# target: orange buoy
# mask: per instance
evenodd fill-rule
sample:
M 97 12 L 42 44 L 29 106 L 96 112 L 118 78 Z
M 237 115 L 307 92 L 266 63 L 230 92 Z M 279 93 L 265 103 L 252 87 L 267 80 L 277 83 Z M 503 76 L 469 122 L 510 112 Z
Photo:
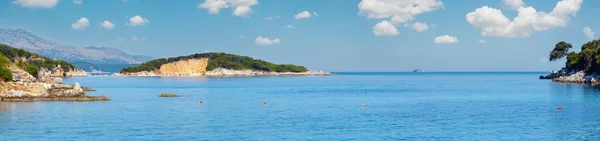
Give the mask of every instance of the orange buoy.
M 204 103 L 202 102 L 204 101 L 200 100 L 200 104 Z
M 266 105 L 268 103 L 265 102 L 262 104 Z
M 364 105 L 366 104 L 361 104 L 362 107 L 366 106 Z
M 558 106 L 558 110 L 562 110 L 562 106 Z

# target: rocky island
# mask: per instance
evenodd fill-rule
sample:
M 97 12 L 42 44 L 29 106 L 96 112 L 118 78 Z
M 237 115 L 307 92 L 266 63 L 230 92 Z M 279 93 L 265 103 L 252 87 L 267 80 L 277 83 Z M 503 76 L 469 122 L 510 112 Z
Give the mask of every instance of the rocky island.
M 567 60 L 564 67 L 558 71 L 553 71 L 548 74 L 544 76 L 540 76 L 540 79 L 551 79 L 555 82 L 572 83 L 599 84 L 600 84 L 600 39 L 590 41 L 582 45 L 580 53 L 574 52 L 569 52 L 569 49 L 572 48 L 572 45 L 563 41 L 556 44 L 554 49 L 551 52 L 549 56 L 550 61 L 555 61 L 561 58 L 566 57 Z
M 163 58 L 150 61 L 134 67 L 123 68 L 118 75 L 123 76 L 209 76 L 213 77 L 234 76 L 299 76 L 322 75 L 331 75 L 331 73 L 322 71 L 312 71 L 302 66 L 298 66 L 289 64 L 276 64 L 256 59 L 250 57 L 223 53 L 201 53 L 192 55 L 169 58 Z
M 88 75 L 83 71 L 79 70 L 71 64 L 60 60 L 56 60 L 20 49 L 10 47 L 9 45 L 0 44 L 0 102 L 20 102 L 43 101 L 86 101 L 109 100 L 111 98 L 100 96 L 86 96 L 84 92 L 91 89 L 80 86 L 78 83 L 71 85 L 62 83 L 62 77 L 81 76 Z

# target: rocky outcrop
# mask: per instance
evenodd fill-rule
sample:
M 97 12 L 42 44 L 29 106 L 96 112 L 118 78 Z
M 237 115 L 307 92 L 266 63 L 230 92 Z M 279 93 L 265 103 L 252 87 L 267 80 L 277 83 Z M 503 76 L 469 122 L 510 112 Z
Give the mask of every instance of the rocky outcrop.
M 544 76 L 540 76 L 539 79 L 552 79 L 557 78 L 563 76 L 567 76 L 572 75 L 578 72 L 577 70 L 570 70 L 566 68 L 562 68 L 562 69 L 558 71 L 554 71 L 554 70 L 552 71 L 548 74 Z
M 157 71 L 153 72 L 158 75 L 202 75 L 202 73 L 206 72 L 206 68 L 208 64 L 208 58 L 201 58 L 199 59 L 194 59 L 182 60 L 170 63 L 169 63 L 162 65 Z
M 562 76 L 555 78 L 554 78 L 551 80 L 555 82 L 568 83 L 572 83 L 591 84 L 600 84 L 600 75 L 599 75 L 596 73 L 594 73 L 588 74 L 583 71 L 579 71 L 571 75 L 566 76 Z
M 13 73 L 13 81 L 9 82 L 0 82 L 0 102 L 19 102 L 42 101 L 86 101 L 107 100 L 111 99 L 107 97 L 94 97 L 85 95 L 85 91 L 78 82 L 74 85 L 62 84 L 62 76 L 58 77 L 53 76 L 51 73 L 41 70 L 37 79 L 26 72 L 13 66 L 11 70 Z

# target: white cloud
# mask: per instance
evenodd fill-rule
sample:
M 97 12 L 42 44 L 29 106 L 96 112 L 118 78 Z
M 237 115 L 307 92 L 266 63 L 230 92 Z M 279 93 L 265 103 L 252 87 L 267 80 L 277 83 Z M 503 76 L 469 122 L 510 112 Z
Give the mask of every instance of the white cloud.
M 443 7 L 443 3 L 439 0 L 362 0 L 358 6 L 359 10 L 359 14 L 365 15 L 370 19 L 386 19 L 391 18 L 390 21 L 395 24 L 400 23 L 404 23 L 408 21 L 413 20 L 416 15 L 436 10 Z
M 133 26 L 141 26 L 149 23 L 149 20 L 141 17 L 142 16 L 138 15 L 136 16 L 135 16 L 129 19 L 129 23 L 126 25 Z
M 584 27 L 583 31 L 586 36 L 591 40 L 595 39 L 595 33 L 588 27 Z
M 121 42 L 127 40 L 124 38 L 117 38 L 117 41 Z
M 260 45 L 269 45 L 280 44 L 280 40 L 279 38 L 271 39 L 264 37 L 260 36 L 256 38 L 255 43 L 255 44 Z
M 486 41 L 484 40 L 478 40 L 479 43 L 486 43 Z
M 114 23 L 113 25 L 110 21 L 106 20 L 104 21 L 101 23 L 100 22 L 100 27 L 104 28 L 105 29 L 110 29 L 114 28 Z
M 503 0 L 504 5 L 508 8 L 513 10 L 517 10 L 518 8 L 526 6 L 526 4 L 522 1 L 524 0 Z
M 81 18 L 71 25 L 71 28 L 77 30 L 82 30 L 86 28 L 88 25 L 89 27 L 89 20 L 85 17 L 83 17 Z
M 318 16 L 320 16 L 316 13 L 318 12 L 313 12 L 313 15 Z
M 557 27 L 566 27 L 570 20 L 570 16 L 575 16 L 576 12 L 580 9 L 583 0 L 562 0 L 557 3 L 555 8 L 549 13 L 541 11 L 539 12 L 532 7 L 524 7 L 524 4 L 515 4 L 522 6 L 517 9 L 518 14 L 512 21 L 504 15 L 501 10 L 485 6 L 479 8 L 474 11 L 467 14 L 465 19 L 473 26 L 481 29 L 481 34 L 485 36 L 510 37 L 529 37 L 534 31 L 543 31 Z
M 248 13 L 249 14 L 254 11 L 248 6 L 241 6 L 236 8 L 235 9 L 233 15 L 240 17 L 248 17 Z
M 441 35 L 443 36 L 439 36 L 434 39 L 434 43 L 437 44 L 444 44 L 457 43 L 459 42 L 457 38 L 458 37 L 455 37 L 447 35 Z
M 264 18 L 264 20 L 272 20 L 274 18 L 272 17 L 268 17 Z
M 82 4 L 82 0 L 73 0 L 73 3 L 76 4 Z
M 201 8 L 208 9 L 209 13 L 214 14 L 218 14 L 222 8 L 227 8 L 231 7 L 235 9 L 232 15 L 240 17 L 248 17 L 248 15 L 254 11 L 251 8 L 251 6 L 258 4 L 258 0 L 205 0 L 204 3 L 199 4 L 198 3 L 197 8 Z
M 286 25 L 286 29 L 287 28 L 293 29 L 297 27 L 287 24 L 289 25 Z
M 311 13 L 308 11 L 304 11 L 302 12 L 301 12 L 295 15 L 294 18 L 297 19 L 309 18 L 311 17 Z
M 59 1 L 60 0 L 16 0 L 11 3 L 15 4 L 19 4 L 21 7 L 36 8 L 51 8 L 55 6 L 56 6 Z
M 145 39 L 147 38 L 140 37 L 132 36 L 132 40 L 135 41 L 147 40 Z
M 240 36 L 239 37 L 239 38 L 244 39 L 247 37 L 243 35 L 242 35 Z
M 399 33 L 396 28 L 390 21 L 386 20 L 383 21 L 377 24 L 373 27 L 373 33 L 377 36 L 394 36 L 399 34 Z
M 405 24 L 406 27 L 409 27 L 416 30 L 417 32 L 421 32 L 425 31 L 429 29 L 429 26 L 425 23 L 417 22 L 413 24 Z M 433 28 L 433 25 L 432 26 Z

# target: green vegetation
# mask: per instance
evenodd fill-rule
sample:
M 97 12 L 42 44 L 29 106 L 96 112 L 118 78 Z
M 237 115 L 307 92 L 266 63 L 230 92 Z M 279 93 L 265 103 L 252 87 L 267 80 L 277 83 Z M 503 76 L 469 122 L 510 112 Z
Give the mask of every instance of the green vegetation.
M 561 41 L 555 45 L 555 48 L 551 51 L 549 59 L 550 61 L 554 61 L 563 57 L 567 55 L 569 49 L 572 48 L 572 45 L 563 41 Z
M 67 62 L 60 60 L 54 60 L 47 57 L 36 54 L 22 49 L 14 48 L 4 44 L 0 44 L 0 52 L 7 61 L 9 63 L 15 63 L 17 67 L 25 70 L 32 75 L 35 76 L 37 75 L 39 68 L 46 68 L 50 69 L 56 66 L 60 65 L 64 71 L 77 68 L 75 66 Z M 25 57 L 25 60 L 20 59 Z
M 4 56 L 5 55 L 0 54 L 0 81 L 7 81 L 12 80 L 12 72 L 7 68 L 10 63 L 11 63 L 9 59 Z
M 592 40 L 582 45 L 581 50 L 579 53 L 574 52 L 566 53 L 571 46 L 569 43 L 559 42 L 551 53 L 550 56 L 550 61 L 554 60 L 559 59 L 565 56 L 567 57 L 566 65 L 567 69 L 571 70 L 575 70 L 577 71 L 582 70 L 588 73 L 600 72 L 600 39 L 596 40 Z
M 198 54 L 194 54 L 190 55 L 171 58 L 163 58 L 150 61 L 134 67 L 128 67 L 121 70 L 122 73 L 127 72 L 131 72 L 150 71 L 155 70 L 159 68 L 164 64 L 175 62 L 181 60 L 195 59 L 202 58 L 209 58 L 209 63 L 206 69 L 209 71 L 219 68 L 238 70 L 248 69 L 275 72 L 304 72 L 309 70 L 304 67 L 288 64 L 275 64 L 261 60 L 251 58 L 251 57 L 230 54 L 222 53 L 202 53 Z

